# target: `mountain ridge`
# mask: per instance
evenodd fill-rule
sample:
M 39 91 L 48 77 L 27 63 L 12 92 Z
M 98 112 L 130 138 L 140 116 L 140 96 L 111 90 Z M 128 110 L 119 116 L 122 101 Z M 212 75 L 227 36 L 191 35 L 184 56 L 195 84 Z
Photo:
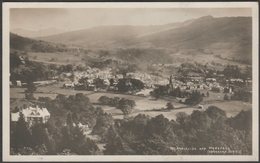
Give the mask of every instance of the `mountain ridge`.
M 147 48 L 170 49 L 173 54 L 193 55 L 200 54 L 220 56 L 227 59 L 240 60 L 250 63 L 252 62 L 252 17 L 214 17 L 210 16 L 205 16 L 195 19 L 188 20 L 183 22 L 171 23 L 163 25 L 147 26 L 115 25 L 117 26 L 102 26 L 79 30 L 43 37 L 38 37 L 37 39 L 50 42 L 83 47 L 87 49 L 102 49 L 111 50 L 123 48 L 123 49 L 136 48 Z

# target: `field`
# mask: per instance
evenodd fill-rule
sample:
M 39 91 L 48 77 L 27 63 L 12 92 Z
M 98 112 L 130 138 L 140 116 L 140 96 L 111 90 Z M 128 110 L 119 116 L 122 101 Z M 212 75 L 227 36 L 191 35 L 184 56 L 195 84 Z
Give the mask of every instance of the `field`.
M 49 64 L 63 65 L 70 64 L 74 64 L 76 65 L 80 63 L 85 63 L 80 59 L 83 57 L 78 54 L 74 54 L 74 55 L 68 52 L 64 52 L 48 53 L 35 53 L 31 52 L 27 54 L 29 55 L 28 56 L 31 61 L 34 61 Z
M 138 114 L 144 114 L 148 115 L 152 117 L 162 114 L 169 119 L 176 119 L 176 114 L 179 112 L 184 112 L 190 114 L 195 110 L 203 110 L 212 105 L 216 106 L 220 108 L 225 111 L 228 117 L 234 116 L 242 110 L 247 110 L 252 109 L 252 104 L 239 101 L 223 101 L 223 93 L 216 93 L 210 92 L 210 97 L 205 97 L 202 103 L 204 105 L 204 109 L 199 109 L 196 107 L 187 106 L 183 104 L 178 103 L 175 99 L 171 98 L 163 99 L 154 99 L 150 96 L 146 97 L 131 95 L 119 94 L 107 92 L 80 91 L 71 89 L 65 89 L 61 88 L 62 84 L 56 84 L 52 85 L 43 87 L 38 87 L 36 92 L 34 94 L 35 98 L 42 97 L 49 97 L 53 99 L 55 98 L 57 94 L 71 95 L 75 95 L 77 93 L 82 93 L 86 95 L 95 106 L 99 106 L 103 108 L 105 112 L 111 113 L 114 118 L 119 118 L 119 119 L 123 118 L 122 112 L 114 107 L 111 107 L 102 105 L 98 105 L 98 100 L 101 96 L 116 97 L 125 98 L 135 100 L 136 104 L 135 108 L 130 116 L 134 116 Z M 24 92 L 25 88 L 10 88 L 10 95 L 11 99 L 24 99 Z M 158 109 L 164 108 L 169 101 L 173 104 L 176 109 L 169 111 L 158 111 Z
M 212 63 L 213 61 L 216 65 L 213 66 L 218 70 L 223 70 L 223 65 L 229 65 L 227 64 L 235 65 L 240 66 L 238 67 L 244 68 L 248 65 L 246 64 L 245 64 L 237 62 L 224 59 L 214 56 L 214 54 L 209 55 L 201 54 L 197 52 L 195 52 L 190 55 L 184 55 L 180 53 L 175 53 L 171 54 L 172 59 L 176 62 L 173 63 L 178 66 L 179 65 L 182 63 L 188 62 L 191 63 L 195 61 L 201 64 Z

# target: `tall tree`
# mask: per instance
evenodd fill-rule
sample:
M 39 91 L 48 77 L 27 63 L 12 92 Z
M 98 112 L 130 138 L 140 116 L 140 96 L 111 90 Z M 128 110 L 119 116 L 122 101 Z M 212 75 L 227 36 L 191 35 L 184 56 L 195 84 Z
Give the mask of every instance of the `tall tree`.
M 11 144 L 13 144 L 15 149 L 26 147 L 31 147 L 33 145 L 31 141 L 32 140 L 31 138 L 31 134 L 28 126 L 26 122 L 23 114 L 21 113 L 20 112 L 20 116 L 17 122 L 15 129 L 13 133 L 14 141 L 15 142 Z

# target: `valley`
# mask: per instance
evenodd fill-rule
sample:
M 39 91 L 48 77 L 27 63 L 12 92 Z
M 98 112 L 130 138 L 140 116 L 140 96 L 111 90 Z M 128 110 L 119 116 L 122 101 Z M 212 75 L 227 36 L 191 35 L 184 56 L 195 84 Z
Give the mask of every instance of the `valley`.
M 194 146 L 198 147 L 206 141 L 204 146 L 226 144 L 234 149 L 238 146 L 244 148 L 241 153 L 250 154 L 252 150 L 244 144 L 251 142 L 250 133 L 252 106 L 252 17 L 222 17 L 204 16 L 194 19 L 160 25 L 105 25 L 73 31 L 51 30 L 30 31 L 19 28 L 10 32 L 10 110 L 12 126 L 12 135 L 17 138 L 15 125 L 21 123 L 25 125 L 32 119 L 32 127 L 24 127 L 32 137 L 40 131 L 44 138 L 43 143 L 29 146 L 33 152 L 42 152 L 41 148 L 46 149 L 43 153 L 63 155 L 132 154 L 192 154 L 192 151 L 175 151 L 176 147 Z M 43 107 L 48 111 L 38 129 L 33 128 L 33 118 L 23 119 L 20 112 L 31 109 L 43 111 Z M 12 145 L 15 154 L 26 152 L 23 148 Z M 215 137 L 225 137 L 216 141 Z M 196 154 L 206 154 L 199 150 Z M 234 139 L 239 143 L 229 142 Z M 39 116 L 32 111 L 34 117 Z M 39 125 L 37 119 L 35 126 Z

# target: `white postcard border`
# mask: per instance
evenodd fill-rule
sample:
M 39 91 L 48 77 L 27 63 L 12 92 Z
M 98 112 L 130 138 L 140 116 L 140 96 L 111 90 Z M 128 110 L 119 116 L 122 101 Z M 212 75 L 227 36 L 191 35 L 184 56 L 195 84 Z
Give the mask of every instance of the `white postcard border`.
M 3 90 L 2 95 L 3 104 L 2 109 L 2 125 L 3 145 L 2 147 L 3 161 L 55 161 L 121 161 L 257 161 L 259 158 L 258 144 L 259 146 L 259 133 L 258 128 L 259 122 L 258 111 L 259 105 L 258 98 L 259 78 L 258 64 L 259 58 L 258 28 L 259 17 L 258 12 L 258 2 L 170 2 L 148 2 L 137 3 L 117 2 L 104 2 L 100 3 L 96 2 L 79 3 L 75 2 L 59 3 L 61 2 L 51 3 L 35 3 L 25 2 L 21 3 L 5 2 L 4 1 L 2 13 L 3 17 L 3 41 L 2 45 L 3 49 L 2 54 L 3 54 L 2 67 L 3 76 L 2 85 Z M 252 155 L 223 155 L 219 156 L 211 155 L 176 155 L 178 156 L 160 155 L 156 156 L 152 155 L 134 155 L 128 156 L 118 155 L 112 156 L 102 155 L 80 156 L 81 155 L 73 156 L 62 156 L 58 155 L 48 156 L 14 156 L 10 155 L 10 115 L 10 105 L 9 70 L 9 9 L 12 8 L 146 8 L 151 8 L 252 8 L 253 32 L 253 60 L 253 109 L 253 125 L 252 129 L 253 141 L 253 151 Z

